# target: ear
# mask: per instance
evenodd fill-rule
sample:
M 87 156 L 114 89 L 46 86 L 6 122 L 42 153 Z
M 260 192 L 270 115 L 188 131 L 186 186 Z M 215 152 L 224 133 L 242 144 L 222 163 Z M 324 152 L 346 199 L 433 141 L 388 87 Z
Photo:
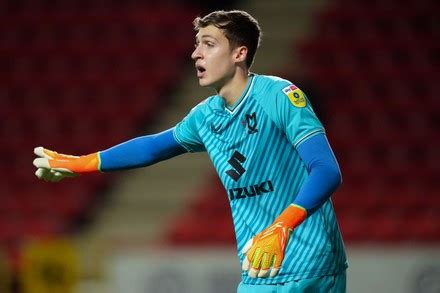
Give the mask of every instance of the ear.
M 248 48 L 245 46 L 239 46 L 233 50 L 233 55 L 234 61 L 238 63 L 243 62 L 245 62 L 246 58 L 247 58 Z

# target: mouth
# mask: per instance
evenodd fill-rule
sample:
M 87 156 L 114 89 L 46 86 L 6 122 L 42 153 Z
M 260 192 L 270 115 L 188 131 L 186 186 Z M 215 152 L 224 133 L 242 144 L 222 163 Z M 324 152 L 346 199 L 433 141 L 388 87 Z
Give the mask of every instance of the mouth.
M 204 67 L 200 65 L 196 65 L 196 67 L 197 77 L 199 78 L 203 77 L 204 74 L 206 70 L 205 67 Z

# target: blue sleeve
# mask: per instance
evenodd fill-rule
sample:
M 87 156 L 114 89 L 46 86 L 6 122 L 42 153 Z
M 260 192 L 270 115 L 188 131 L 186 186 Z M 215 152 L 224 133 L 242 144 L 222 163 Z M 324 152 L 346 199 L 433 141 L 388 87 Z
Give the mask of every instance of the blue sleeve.
M 310 216 L 315 211 L 326 201 L 342 182 L 342 178 L 338 164 L 326 137 L 322 132 L 309 138 L 300 144 L 297 149 L 299 154 L 305 165 L 309 173 L 309 176 L 304 183 L 293 203 L 305 208 Z
M 138 137 L 103 151 L 99 152 L 101 163 L 101 172 L 135 168 L 148 166 L 163 160 L 185 153 L 186 151 L 175 139 L 173 135 L 173 128 L 157 134 Z

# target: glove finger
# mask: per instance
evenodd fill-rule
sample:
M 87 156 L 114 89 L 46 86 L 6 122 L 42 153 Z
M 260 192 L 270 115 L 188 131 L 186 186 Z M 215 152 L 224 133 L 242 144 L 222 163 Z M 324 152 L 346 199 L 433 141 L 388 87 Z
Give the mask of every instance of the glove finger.
M 64 168 L 56 167 L 56 165 L 60 164 L 60 161 L 50 161 L 51 165 L 53 165 L 52 170 L 59 172 L 63 174 L 72 174 L 74 173 L 70 170 L 66 168 Z M 62 161 L 61 164 L 63 163 Z
M 273 277 L 277 275 L 280 269 L 280 267 L 276 267 L 278 268 L 272 268 L 270 275 L 270 277 Z
M 248 271 L 250 267 L 250 263 L 248 257 L 246 256 L 243 261 L 242 268 L 243 271 Z
M 35 147 L 34 150 L 34 154 L 42 158 L 50 158 L 45 154 L 44 150 L 45 150 L 44 148 L 40 146 L 41 147 Z
M 52 175 L 51 175 L 49 170 L 45 169 L 44 170 L 43 168 L 44 172 L 42 172 L 42 176 L 41 179 L 47 182 L 49 182 Z
M 37 158 L 33 160 L 33 165 L 38 168 L 42 168 L 49 169 L 51 168 L 49 162 L 50 161 L 46 158 Z
M 273 259 L 273 255 L 271 255 L 268 253 L 264 253 L 262 257 L 261 266 L 262 269 L 268 269 L 272 266 L 273 262 L 272 261 Z
M 257 248 L 251 257 L 252 261 L 251 265 L 253 269 L 257 269 L 260 270 L 262 261 L 263 254 L 260 248 Z
M 270 273 L 270 277 L 273 277 L 277 275 L 281 267 L 281 263 L 283 259 L 283 255 L 282 255 L 279 257 L 278 258 L 275 254 L 273 261 L 273 265 L 272 269 Z
M 255 259 L 260 256 L 259 255 L 260 249 L 255 247 L 252 247 L 248 252 L 246 255 L 242 265 L 243 270 L 248 271 L 251 267 L 255 269 L 255 268 L 259 268 L 259 265 L 256 267 L 254 264 L 261 261 L 261 259 Z
M 283 261 L 284 257 L 284 253 L 282 252 L 278 255 L 274 256 L 273 266 L 278 268 L 282 266 L 281 265 Z
M 47 182 L 51 182 L 53 176 L 53 172 L 52 174 L 51 170 L 47 170 L 45 173 L 45 177 L 44 175 L 43 180 L 45 180 Z
M 269 253 L 264 253 L 262 257 L 261 266 L 260 272 L 258 273 L 258 277 L 268 277 L 269 275 L 269 271 L 270 267 L 272 264 L 271 260 L 272 258 L 267 254 Z
M 54 172 L 53 181 L 54 182 L 58 182 L 64 179 L 65 178 L 75 177 L 79 176 L 78 174 L 70 172 L 71 171 L 59 171 L 56 169 L 52 169 L 50 170 Z
M 266 255 L 266 253 L 262 253 L 261 249 L 259 248 L 254 249 L 251 249 L 252 255 L 252 259 L 251 268 L 248 273 L 249 277 L 254 278 L 256 278 L 258 275 L 260 271 L 263 257 L 263 255 Z
M 48 170 L 46 169 L 38 168 L 35 173 L 36 177 L 39 177 L 37 178 L 41 179 L 43 178 L 45 174 L 44 173 Z
M 51 181 L 52 175 L 50 170 L 49 169 L 39 168 L 35 173 L 36 176 L 40 179 L 47 182 Z
M 53 159 L 58 160 L 56 159 L 63 160 L 68 160 L 80 158 L 78 157 L 80 156 L 70 155 L 60 153 L 41 147 L 37 147 L 35 148 L 34 149 L 34 153 L 38 156 L 49 159 Z
M 65 176 L 60 172 L 55 172 L 53 178 L 53 182 L 58 182 L 62 180 Z
M 250 239 L 249 239 L 245 245 L 242 250 L 242 253 L 245 254 L 251 249 L 253 242 L 253 238 L 252 238 Z
M 251 268 L 248 273 L 248 276 L 252 278 L 256 278 L 260 270 L 259 269 Z
M 53 170 L 49 170 L 49 172 L 47 172 L 47 176 L 45 177 L 47 182 L 54 182 L 55 171 Z
M 261 278 L 265 278 L 269 276 L 269 269 L 261 269 L 259 273 L 258 272 L 258 277 Z
M 74 173 L 70 170 L 65 168 L 56 168 L 56 165 L 54 169 L 53 167 L 52 169 L 51 164 L 57 165 L 58 164 L 64 164 L 66 163 L 62 161 L 50 160 L 49 160 L 45 158 L 37 158 L 33 160 L 33 165 L 38 168 L 51 169 L 55 171 L 57 171 L 61 173 L 67 173 L 71 174 Z

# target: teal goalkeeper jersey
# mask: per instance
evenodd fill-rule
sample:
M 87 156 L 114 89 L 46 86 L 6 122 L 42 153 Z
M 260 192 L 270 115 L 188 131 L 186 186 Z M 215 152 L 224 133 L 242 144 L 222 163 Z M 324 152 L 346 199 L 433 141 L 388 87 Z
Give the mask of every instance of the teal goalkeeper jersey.
M 295 198 L 308 175 L 307 171 L 296 150 L 301 143 L 316 134 L 324 132 L 324 128 L 316 116 L 306 96 L 294 85 L 288 81 L 277 77 L 251 74 L 246 89 L 238 101 L 231 107 L 226 106 L 223 99 L 218 95 L 209 97 L 192 109 L 188 115 L 175 127 L 174 134 L 177 141 L 190 152 L 207 151 L 226 190 L 232 214 L 240 262 L 245 258 L 241 251 L 246 242 L 271 224 L 275 219 Z M 346 259 L 342 240 L 330 198 L 314 213 L 295 229 L 289 240 L 285 253 L 285 257 L 278 275 L 271 278 L 249 278 L 246 271 L 242 275 L 242 281 L 247 284 L 277 284 L 295 280 L 337 273 L 346 268 Z

